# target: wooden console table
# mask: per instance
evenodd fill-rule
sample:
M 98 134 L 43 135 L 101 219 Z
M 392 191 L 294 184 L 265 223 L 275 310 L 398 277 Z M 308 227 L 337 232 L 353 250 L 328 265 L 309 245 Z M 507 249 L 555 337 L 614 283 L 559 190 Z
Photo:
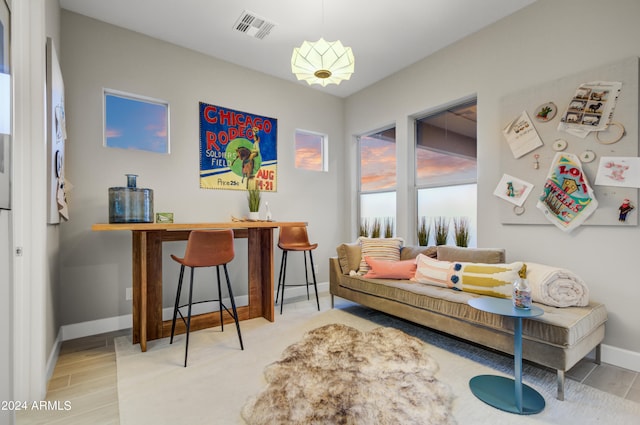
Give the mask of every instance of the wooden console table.
M 147 341 L 170 336 L 172 321 L 162 321 L 162 242 L 187 240 L 191 230 L 202 229 L 233 229 L 236 238 L 248 238 L 248 289 L 249 305 L 237 308 L 240 321 L 262 316 L 270 321 L 274 321 L 274 276 L 273 253 L 273 228 L 307 225 L 303 222 L 224 222 L 220 223 L 137 223 L 115 224 L 93 224 L 92 231 L 132 231 L 133 305 L 132 309 L 133 321 L 133 344 L 139 343 L 143 352 L 147 350 Z M 215 312 L 192 316 L 191 331 L 220 325 L 219 313 Z M 176 332 L 184 332 L 184 327 L 181 321 Z

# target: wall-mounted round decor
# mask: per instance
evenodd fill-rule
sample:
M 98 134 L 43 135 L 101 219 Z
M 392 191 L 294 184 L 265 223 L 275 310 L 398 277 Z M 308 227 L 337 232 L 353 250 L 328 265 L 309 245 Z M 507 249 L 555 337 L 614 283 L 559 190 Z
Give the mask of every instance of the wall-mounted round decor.
M 612 121 L 605 130 L 595 132 L 595 136 L 597 141 L 601 144 L 613 144 L 619 141 L 625 134 L 625 130 L 624 126 L 620 122 Z
M 589 163 L 593 161 L 595 159 L 596 155 L 593 151 L 589 150 L 587 150 L 582 152 L 579 156 L 580 160 L 585 163 Z
M 553 102 L 549 102 L 539 106 L 536 110 L 536 114 L 535 117 L 538 121 L 545 122 L 552 120 L 555 116 L 557 112 L 557 107 Z
M 555 151 L 561 151 L 565 150 L 568 144 L 566 140 L 562 139 L 556 139 L 552 145 L 552 149 Z

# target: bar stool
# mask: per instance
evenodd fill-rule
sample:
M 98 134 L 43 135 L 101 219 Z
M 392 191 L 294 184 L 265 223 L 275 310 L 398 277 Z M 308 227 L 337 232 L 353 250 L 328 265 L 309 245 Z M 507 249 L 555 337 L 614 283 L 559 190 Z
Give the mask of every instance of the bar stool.
M 280 293 L 280 289 L 282 286 L 282 293 L 280 303 L 281 308 L 280 314 L 282 314 L 284 301 L 284 290 L 285 286 L 307 286 L 307 297 L 309 300 L 309 284 L 313 283 L 314 286 L 318 311 L 320 310 L 315 272 L 312 254 L 312 250 L 316 249 L 319 244 L 310 244 L 308 237 L 306 226 L 300 226 L 298 227 L 280 227 L 278 247 L 283 250 L 276 298 L 276 302 Z M 305 284 L 295 284 L 285 285 L 286 270 L 289 251 L 302 251 L 304 256 L 305 268 Z M 313 282 L 308 281 L 307 251 L 309 254 L 312 272 Z
M 234 319 L 236 326 L 241 348 L 244 350 L 235 302 L 226 265 L 234 258 L 233 230 L 194 230 L 189 235 L 184 257 L 180 258 L 174 255 L 170 257 L 181 265 L 172 323 L 170 344 L 173 344 L 177 315 L 179 314 L 186 327 L 186 338 L 184 367 L 188 366 L 187 361 L 192 305 L 206 302 L 219 301 L 221 330 L 224 331 L 223 309 Z M 218 299 L 193 302 L 192 296 L 193 292 L 193 281 L 195 268 L 216 266 L 218 293 Z M 190 267 L 190 276 L 189 299 L 187 304 L 179 305 L 185 267 Z M 233 313 L 222 303 L 222 297 L 220 279 L 220 265 L 224 269 L 230 301 Z M 186 320 L 180 309 L 188 305 L 188 310 Z

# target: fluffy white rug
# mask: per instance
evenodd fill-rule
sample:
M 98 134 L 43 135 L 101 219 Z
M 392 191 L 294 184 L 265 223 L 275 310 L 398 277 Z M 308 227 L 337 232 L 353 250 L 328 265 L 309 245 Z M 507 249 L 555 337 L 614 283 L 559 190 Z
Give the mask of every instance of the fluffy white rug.
M 565 401 L 556 400 L 555 373 L 525 364 L 523 375 L 524 382 L 538 390 L 545 397 L 546 407 L 540 414 L 529 416 L 519 416 L 498 410 L 477 399 L 469 389 L 469 380 L 478 374 L 513 375 L 512 359 L 466 344 L 392 317 L 344 302 L 338 303 L 342 308 L 330 309 L 327 296 L 321 298 L 321 312 L 317 312 L 313 302 L 287 303 L 285 313 L 272 323 L 260 318 L 241 322 L 245 351 L 239 350 L 236 332 L 231 328 L 222 332 L 217 328 L 192 333 L 189 351 L 189 367 L 183 368 L 184 336 L 179 336 L 172 346 L 167 339 L 150 341 L 147 352 L 141 353 L 138 345 L 132 345 L 130 336 L 116 339 L 119 408 L 121 425 L 162 424 L 218 425 L 246 423 L 241 416 L 242 409 L 249 399 L 262 391 L 267 385 L 264 373 L 266 366 L 280 359 L 285 348 L 301 340 L 306 332 L 328 324 L 339 323 L 365 332 L 380 327 L 394 327 L 425 342 L 427 354 L 437 362 L 439 369 L 435 376 L 441 382 L 449 386 L 454 396 L 451 412 L 459 425 L 566 424 L 596 425 L 607 423 L 624 425 L 637 424 L 640 416 L 640 405 L 568 379 L 565 390 Z M 389 390 L 385 398 L 394 398 L 395 394 Z
M 422 341 L 394 328 L 380 327 L 366 333 L 342 324 L 329 324 L 308 332 L 301 341 L 290 346 L 285 350 L 280 360 L 269 365 L 264 371 L 269 386 L 257 396 L 251 398 L 242 411 L 243 418 L 251 425 L 297 424 L 301 425 L 316 424 L 413 424 L 417 425 L 430 424 L 446 425 L 455 423 L 451 414 L 452 395 L 448 387 L 439 382 L 434 376 L 438 369 L 437 363 L 426 353 L 426 346 Z

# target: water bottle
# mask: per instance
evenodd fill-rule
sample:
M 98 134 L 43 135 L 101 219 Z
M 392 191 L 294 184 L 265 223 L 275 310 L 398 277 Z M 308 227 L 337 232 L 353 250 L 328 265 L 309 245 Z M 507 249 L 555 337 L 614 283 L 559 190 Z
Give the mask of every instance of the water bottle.
M 272 221 L 272 217 L 271 210 L 270 210 L 268 202 L 265 202 L 266 210 L 266 218 L 265 216 L 266 221 Z
M 514 307 L 521 309 L 530 309 L 532 305 L 532 301 L 531 288 L 526 277 L 526 263 L 519 272 L 519 277 L 515 281 L 513 285 L 513 296 L 512 296 Z

